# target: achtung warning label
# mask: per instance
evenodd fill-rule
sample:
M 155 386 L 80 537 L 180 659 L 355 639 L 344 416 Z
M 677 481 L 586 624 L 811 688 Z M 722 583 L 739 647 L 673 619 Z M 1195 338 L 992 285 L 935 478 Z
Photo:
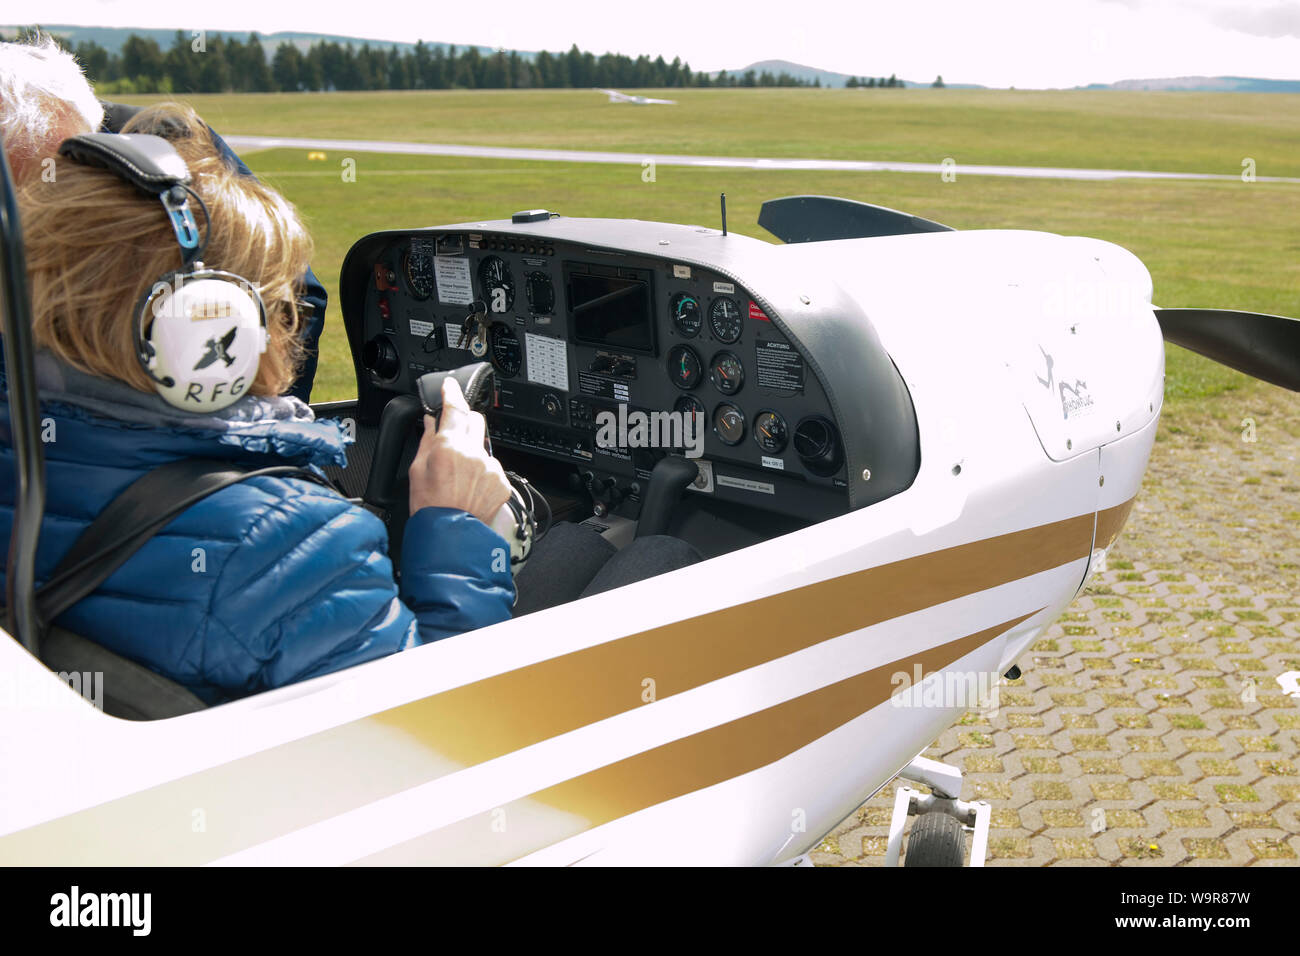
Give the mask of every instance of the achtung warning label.
M 804 384 L 804 365 L 802 357 L 789 343 L 774 341 L 757 341 L 756 346 L 756 370 L 758 387 L 793 392 L 802 392 Z

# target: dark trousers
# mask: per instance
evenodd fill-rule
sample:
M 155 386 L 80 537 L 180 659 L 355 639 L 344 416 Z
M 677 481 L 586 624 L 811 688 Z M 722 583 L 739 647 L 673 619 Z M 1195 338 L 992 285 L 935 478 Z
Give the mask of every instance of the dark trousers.
M 544 538 L 536 544 L 526 564 L 516 577 L 517 599 L 513 614 L 518 617 L 612 589 L 699 562 L 702 558 L 697 549 L 677 538 L 660 535 L 637 538 L 621 550 L 616 549 L 593 528 L 569 522 L 560 522 L 553 526 Z

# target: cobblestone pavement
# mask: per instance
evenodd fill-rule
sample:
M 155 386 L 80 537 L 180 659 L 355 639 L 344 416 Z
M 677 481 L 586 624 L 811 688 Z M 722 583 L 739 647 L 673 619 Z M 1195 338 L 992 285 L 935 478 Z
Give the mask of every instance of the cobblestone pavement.
M 1300 847 L 1300 700 L 1286 696 L 1276 677 L 1300 669 L 1300 399 L 1284 390 L 1259 385 L 1165 415 L 1138 502 L 1102 573 L 1020 661 L 1023 676 L 1003 686 L 999 712 L 988 718 L 972 712 L 944 732 L 924 754 L 962 768 L 966 776 L 963 799 L 986 799 L 993 805 L 988 865 L 1297 865 Z M 817 865 L 882 865 L 896 780 L 841 824 L 811 855 Z

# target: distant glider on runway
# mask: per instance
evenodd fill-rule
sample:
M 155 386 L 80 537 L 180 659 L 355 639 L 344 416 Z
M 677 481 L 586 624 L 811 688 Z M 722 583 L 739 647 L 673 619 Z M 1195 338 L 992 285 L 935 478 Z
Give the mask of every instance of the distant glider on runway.
M 668 105 L 677 105 L 674 100 L 652 98 L 636 95 L 631 95 L 614 90 L 595 88 L 599 92 L 607 94 L 611 103 L 659 104 Z

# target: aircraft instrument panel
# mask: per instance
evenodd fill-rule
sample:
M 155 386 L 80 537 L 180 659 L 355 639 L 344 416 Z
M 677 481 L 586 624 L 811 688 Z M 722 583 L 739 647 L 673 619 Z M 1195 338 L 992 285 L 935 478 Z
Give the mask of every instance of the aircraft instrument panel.
M 375 234 L 355 247 L 344 270 L 344 305 L 363 404 L 384 394 L 413 392 L 420 375 L 487 359 L 497 371 L 497 395 L 488 419 L 493 449 L 510 449 L 573 465 L 589 484 L 614 489 L 616 501 L 635 503 L 659 457 L 672 451 L 699 458 L 701 474 L 692 490 L 723 500 L 813 520 L 848 509 L 846 458 L 841 429 L 815 368 L 797 342 L 779 328 L 756 295 L 725 271 L 697 261 L 577 240 L 504 222 L 483 227 L 453 227 Z M 703 425 L 698 442 L 690 429 Z

